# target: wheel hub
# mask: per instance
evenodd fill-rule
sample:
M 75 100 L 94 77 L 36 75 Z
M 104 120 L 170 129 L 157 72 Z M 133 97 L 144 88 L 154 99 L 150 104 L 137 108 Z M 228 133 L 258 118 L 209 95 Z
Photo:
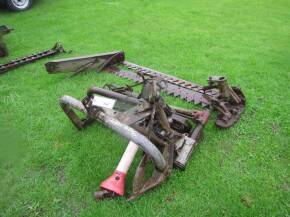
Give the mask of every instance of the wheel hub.
M 20 9 L 24 9 L 28 6 L 29 2 L 29 0 L 12 0 L 13 5 L 18 8 Z

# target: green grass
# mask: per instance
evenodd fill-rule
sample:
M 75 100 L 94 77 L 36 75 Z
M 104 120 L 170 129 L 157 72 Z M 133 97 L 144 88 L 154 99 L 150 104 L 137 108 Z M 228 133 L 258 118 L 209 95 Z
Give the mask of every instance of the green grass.
M 167 182 L 133 202 L 127 202 L 124 198 L 96 203 L 92 198 L 92 192 L 98 189 L 99 182 L 112 173 L 128 141 L 99 125 L 95 125 L 82 132 L 77 131 L 62 112 L 58 104 L 58 97 L 67 94 L 80 98 L 84 96 L 87 88 L 94 85 L 99 86 L 112 82 L 125 84 L 125 80 L 110 75 L 90 73 L 71 78 L 66 74 L 48 75 L 44 68 L 45 60 L 19 68 L 0 77 L 0 125 L 1 129 L 0 162 L 0 217 L 37 216 L 290 216 L 290 164 L 289 160 L 290 128 L 289 118 L 290 100 L 290 27 L 289 0 L 246 0 L 194 1 L 190 0 L 170 1 L 135 1 L 131 0 L 117 1 L 95 1 L 35 0 L 34 8 L 24 13 L 12 13 L 0 8 L 0 22 L 15 28 L 14 32 L 4 38 L 12 53 L 8 58 L 0 59 L 1 63 L 33 52 L 51 47 L 57 41 L 62 42 L 67 50 L 73 49 L 73 54 L 63 54 L 58 57 L 75 56 L 115 50 L 124 50 L 128 60 L 205 85 L 208 75 L 227 75 L 231 84 L 240 84 L 247 97 L 247 108 L 239 123 L 229 130 L 215 129 L 213 116 L 204 132 L 204 139 L 191 159 L 185 172 L 175 171 Z M 168 97 L 169 103 L 191 107 L 178 100 Z M 128 176 L 129 181 L 134 173 L 133 167 Z

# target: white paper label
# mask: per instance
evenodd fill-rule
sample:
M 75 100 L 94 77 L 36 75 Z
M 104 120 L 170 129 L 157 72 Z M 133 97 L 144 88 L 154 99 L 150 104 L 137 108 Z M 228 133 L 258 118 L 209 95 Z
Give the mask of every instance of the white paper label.
M 93 99 L 92 104 L 94 106 L 106 108 L 111 109 L 114 107 L 116 100 L 114 99 L 109 98 L 101 96 L 99 96 L 95 95 Z

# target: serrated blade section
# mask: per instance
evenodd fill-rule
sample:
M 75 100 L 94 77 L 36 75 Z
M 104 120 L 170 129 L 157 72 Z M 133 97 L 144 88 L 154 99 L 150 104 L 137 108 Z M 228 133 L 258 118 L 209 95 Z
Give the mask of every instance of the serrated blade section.
M 107 70 L 112 73 L 113 73 L 118 76 L 124 78 L 126 78 L 130 80 L 135 82 L 139 82 L 142 81 L 142 78 L 137 74 L 133 72 L 129 71 L 122 70 L 116 67 L 112 66 L 110 67 L 108 67 Z
M 204 97 L 202 92 L 202 87 L 196 84 L 191 83 L 171 76 L 167 76 L 166 74 L 155 71 L 151 71 L 150 69 L 141 67 L 135 64 L 125 62 L 124 64 L 129 70 L 124 70 L 114 66 L 107 68 L 108 71 L 115 74 L 120 77 L 129 79 L 135 82 L 141 82 L 142 80 L 141 76 L 138 75 L 142 73 L 151 77 L 156 77 L 161 78 L 167 82 L 166 87 L 162 90 L 169 95 L 176 97 L 178 97 L 187 102 L 191 102 L 195 104 L 201 104 L 203 107 L 209 104 L 208 100 Z M 130 71 L 130 69 L 135 71 Z M 139 74 L 135 73 L 138 72 Z

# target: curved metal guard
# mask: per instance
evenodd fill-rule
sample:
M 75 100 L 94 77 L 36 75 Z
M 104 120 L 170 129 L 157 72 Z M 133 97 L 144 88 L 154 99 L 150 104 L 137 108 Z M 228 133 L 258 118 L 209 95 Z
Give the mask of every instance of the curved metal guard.
M 87 114 L 87 112 L 82 102 L 70 96 L 66 96 L 66 95 L 62 97 L 59 100 L 60 105 L 63 110 L 68 117 L 78 130 L 80 130 L 85 127 L 86 120 L 81 120 L 78 116 L 74 111 L 73 109 L 75 109 L 86 114 Z

